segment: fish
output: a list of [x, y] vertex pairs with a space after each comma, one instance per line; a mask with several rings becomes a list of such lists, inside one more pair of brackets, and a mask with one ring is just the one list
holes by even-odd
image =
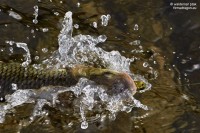
[[24, 67], [19, 63], [14, 62], [8, 63], [7, 63], [0, 61], [0, 101], [4, 101], [6, 95], [14, 93], [17, 89], [40, 89], [41, 87], [48, 86], [63, 86], [68, 87], [74, 85], [78, 82], [80, 78], [86, 78], [95, 82], [96, 84], [105, 86], [105, 87], [109, 93], [110, 94], [117, 94], [122, 92], [126, 90], [128, 90], [134, 95], [136, 92], [137, 88], [135, 83], [131, 77], [126, 73], [113, 70], [100, 68], [96, 68], [91, 66], [77, 65], [73, 67], [68, 67], [60, 69], [37, 69], [32, 65], [26, 66], [28, 67]]

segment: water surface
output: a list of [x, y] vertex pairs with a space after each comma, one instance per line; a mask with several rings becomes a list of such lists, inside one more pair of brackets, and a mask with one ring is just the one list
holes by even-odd
[[[106, 119], [103, 124], [99, 122], [91, 122], [86, 130], [81, 129], [80, 123], [75, 124], [70, 127], [66, 127], [67, 120], [62, 118], [63, 114], [56, 113], [56, 109], [51, 110], [51, 123], [46, 124], [42, 118], [29, 125], [23, 126], [23, 121], [19, 122], [20, 119], [26, 119], [33, 107], [27, 103], [26, 107], [20, 106], [16, 108], [17, 114], [9, 114], [5, 123], [1, 124], [0, 132], [15, 132], [19, 130], [24, 133], [31, 132], [120, 132], [124, 133], [139, 132], [198, 132], [200, 129], [199, 124], [200, 120], [199, 107], [200, 93], [198, 84], [192, 85], [199, 82], [199, 56], [200, 50], [199, 40], [200, 24], [199, 15], [200, 11], [198, 7], [196, 10], [174, 10], [170, 5], [170, 1], [140, 0], [133, 1], [131, 0], [114, 0], [101, 1], [97, 0], [93, 1], [89, 0], [68, 0], [64, 1], [52, 0], [45, 0], [37, 1], [31, 0], [27, 1], [23, 0], [14, 1], [8, 0], [1, 0], [0, 5], [1, 12], [0, 13], [0, 60], [5, 61], [13, 61], [22, 63], [25, 60], [23, 56], [26, 52], [22, 49], [14, 45], [12, 46], [5, 41], [23, 42], [27, 44], [31, 54], [31, 64], [41, 64], [43, 60], [49, 59], [53, 52], [59, 48], [58, 36], [62, 28], [62, 21], [66, 12], [72, 11], [73, 15], [73, 23], [78, 25], [78, 29], [74, 28], [73, 35], [86, 34], [94, 36], [106, 35], [107, 40], [97, 44], [97, 46], [108, 52], [115, 50], [125, 57], [134, 60], [130, 66], [130, 71], [135, 74], [142, 76], [152, 84], [151, 90], [141, 93], [137, 93], [134, 97], [144, 104], [148, 106], [149, 110], [134, 107], [130, 113], [122, 112], [117, 115], [115, 120]], [[106, 27], [102, 25], [101, 16], [109, 14], [111, 17]], [[97, 22], [97, 29], [94, 23]], [[37, 6], [38, 8], [38, 17], [37, 14]], [[13, 14], [13, 12], [19, 15]]]

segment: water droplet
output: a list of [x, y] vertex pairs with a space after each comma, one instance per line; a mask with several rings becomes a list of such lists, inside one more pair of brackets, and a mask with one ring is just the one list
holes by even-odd
[[34, 30], [32, 28], [31, 31], [32, 35], [34, 32]]
[[12, 54], [13, 52], [13, 48], [11, 47], [9, 47], [9, 50]]
[[35, 24], [39, 23], [38, 22], [38, 20], [34, 19], [33, 22]]
[[42, 32], [48, 32], [50, 30], [47, 28], [41, 28]]
[[88, 127], [88, 123], [85, 121], [84, 120], [81, 124], [81, 128], [83, 129], [87, 129]]
[[8, 11], [9, 15], [10, 16], [14, 18], [14, 19], [21, 20], [22, 18], [19, 14], [13, 11]]
[[78, 7], [80, 7], [80, 3], [78, 1], [77, 6]]
[[14, 43], [14, 41], [6, 41], [4, 42], [12, 46]]
[[78, 24], [74, 24], [74, 28], [78, 29], [79, 27], [79, 25]]
[[38, 18], [38, 11], [39, 9], [37, 5], [36, 5], [32, 8], [34, 8], [34, 13], [33, 14], [35, 18], [33, 19], [33, 23], [36, 24], [38, 23], [37, 16]]
[[189, 97], [185, 94], [183, 94], [182, 97], [183, 98], [186, 100], [189, 100]]
[[0, 101], [3, 101], [5, 99], [1, 97], [0, 96]]
[[148, 67], [149, 64], [146, 62], [144, 62], [143, 65], [143, 67]]
[[135, 40], [135, 41], [128, 43], [131, 45], [137, 45], [141, 44], [141, 41], [139, 40]]
[[128, 113], [130, 113], [132, 111], [132, 107], [130, 107], [125, 106], [123, 107], [123, 111], [124, 111]]
[[194, 70], [200, 69], [200, 64], [194, 64], [193, 67]]
[[10, 85], [12, 86], [12, 90], [17, 90], [18, 89], [17, 84], [13, 83]]
[[73, 126], [73, 122], [69, 122], [71, 123], [68, 123], [68, 127], [72, 127]]
[[114, 114], [109, 114], [109, 119], [111, 120], [115, 120], [116, 119], [116, 115], [113, 113]]
[[103, 15], [101, 16], [101, 20], [102, 22], [101, 21], [102, 26], [107, 26], [108, 24], [108, 22], [111, 17], [108, 13], [107, 15]]
[[59, 12], [54, 12], [54, 15], [58, 16], [59, 14]]
[[49, 52], [48, 51], [48, 49], [46, 48], [42, 48], [42, 52], [45, 53]]
[[183, 59], [181, 61], [182, 65], [183, 64], [187, 63], [187, 60]]
[[97, 28], [97, 22], [93, 22], [93, 27], [96, 28]]
[[35, 56], [35, 60], [39, 60], [39, 56]]
[[136, 24], [135, 23], [134, 28], [135, 31], [139, 30], [139, 28], [138, 24]]
[[142, 49], [143, 49], [143, 46], [139, 45], [139, 48]]
[[101, 35], [98, 37], [98, 41], [101, 42], [105, 42], [107, 38], [107, 36], [105, 35]]

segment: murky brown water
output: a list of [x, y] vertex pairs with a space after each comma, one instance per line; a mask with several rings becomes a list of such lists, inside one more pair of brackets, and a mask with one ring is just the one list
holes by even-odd
[[[11, 60], [22, 62], [23, 58], [21, 49], [13, 47], [15, 52], [11, 53], [9, 49], [10, 46], [4, 42], [11, 40], [17, 42], [23, 42], [27, 43], [30, 50], [33, 63], [38, 63], [51, 55], [52, 52], [59, 48], [57, 38], [61, 28], [61, 20], [67, 11], [73, 11], [73, 16], [74, 24], [79, 24], [79, 29], [74, 29], [73, 35], [80, 34], [100, 35], [104, 34], [108, 37], [107, 41], [99, 46], [107, 51], [116, 50], [126, 57], [136, 57], [136, 61], [132, 63], [131, 67], [132, 73], [143, 75], [152, 85], [152, 89], [143, 93], [138, 93], [134, 96], [152, 110], [145, 111], [141, 109], [135, 108], [129, 113], [119, 113], [115, 121], [106, 121], [103, 127], [98, 127], [98, 123], [90, 123], [88, 129], [84, 130], [80, 129], [80, 124], [75, 125], [70, 128], [65, 129], [62, 124], [65, 120], [59, 117], [59, 115], [52, 118], [55, 121], [50, 125], [45, 125], [40, 119], [32, 124], [25, 127], [20, 127], [22, 133], [35, 132], [114, 132], [124, 133], [139, 132], [145, 132], [149, 133], [158, 132], [198, 132], [200, 129], [199, 122], [200, 124], [200, 85], [185, 85], [199, 82], [200, 74], [200, 60], [199, 56], [200, 52], [200, 41], [199, 37], [200, 33], [200, 9], [192, 10], [175, 10], [170, 6], [170, 2], [151, 0], [108, 0], [104, 1], [96, 0], [65, 0], [61, 1], [57, 0], [41, 0], [41, 2], [30, 0], [29, 1], [23, 0], [11, 1], [13, 0], [0, 0], [0, 7], [1, 10], [0, 15], [0, 60], [6, 61]], [[14, 132], [19, 128], [19, 119], [25, 119], [24, 111], [28, 113], [32, 108], [27, 105], [26, 108], [18, 107], [18, 113], [12, 117], [8, 116], [7, 120], [4, 124], [0, 124], [0, 131], [5, 133]], [[95, 21], [100, 24], [100, 16], [103, 14], [111, 14], [111, 19], [107, 27], [100, 26], [96, 29], [91, 24]], [[33, 24], [34, 5], [38, 5], [39, 9], [38, 24]], [[10, 10], [15, 12], [22, 16], [21, 20], [15, 19], [8, 15]], [[155, 55], [152, 57], [150, 52], [147, 54], [133, 52], [142, 48], [146, 51], [151, 51]], [[138, 39], [141, 43], [140, 45], [131, 45], [131, 43]], [[49, 52], [43, 53], [42, 48], [47, 48]], [[150, 65], [144, 68], [144, 62], [146, 62]], [[48, 28], [48, 32], [43, 32], [44, 28]], [[34, 57], [39, 56], [39, 61]], [[23, 117], [19, 114], [23, 111]], [[76, 6], [79, 1], [80, 7]], [[199, 7], [199, 2], [196, 6]]]

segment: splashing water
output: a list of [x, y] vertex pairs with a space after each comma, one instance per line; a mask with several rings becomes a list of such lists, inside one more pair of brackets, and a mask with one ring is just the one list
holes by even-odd
[[[81, 129], [86, 129], [88, 126], [88, 122], [92, 119], [96, 119], [100, 118], [102, 121], [107, 115], [110, 119], [114, 119], [119, 111], [131, 112], [133, 107], [138, 107], [148, 111], [148, 107], [144, 105], [134, 98], [128, 90], [118, 94], [113, 95], [107, 94], [106, 89], [102, 86], [98, 85], [94, 82], [84, 78], [81, 78], [78, 83], [74, 86], [68, 87], [44, 87], [39, 90], [22, 90], [18, 89], [11, 95], [7, 95], [6, 100], [7, 103], [3, 105], [0, 105], [0, 123], [4, 122], [6, 113], [10, 111], [15, 107], [27, 103], [36, 103], [31, 115], [30, 116], [30, 123], [34, 121], [37, 116], [48, 116], [48, 112], [43, 109], [44, 105], [48, 105], [61, 111], [63, 111], [63, 107], [59, 108], [62, 104], [62, 100], [60, 100], [60, 94], [67, 93], [71, 92], [75, 99], [71, 99], [73, 105], [71, 109], [75, 110], [73, 115], [74, 115], [81, 124]], [[122, 56], [118, 51], [107, 52], [100, 48], [95, 46], [99, 43], [102, 43], [106, 41], [107, 37], [103, 35], [96, 37], [89, 35], [81, 35], [72, 36], [73, 28], [72, 12], [66, 12], [62, 25], [62, 29], [58, 37], [59, 48], [53, 54], [50, 58], [43, 61], [42, 63], [48, 65], [48, 67], [54, 67], [59, 68], [65, 66], [72, 67], [78, 64], [83, 64], [95, 66], [120, 71], [126, 72], [130, 74], [134, 80], [138, 80], [142, 81], [146, 84], [146, 88], [143, 92], [151, 88], [151, 85], [141, 76], [132, 74], [129, 69], [131, 60]], [[25, 67], [31, 63], [30, 54], [26, 44], [22, 43], [16, 43], [18, 47], [22, 47], [27, 53], [26, 60], [24, 63]], [[96, 118], [90, 118], [92, 113], [94, 117]], [[65, 99], [69, 100], [68, 97], [62, 97]], [[65, 108], [69, 108], [66, 105]], [[72, 123], [74, 122], [72, 121], [68, 124]]]
[[[23, 67], [27, 67], [31, 62], [32, 60], [31, 59], [31, 55], [28, 47], [26, 43], [20, 42], [9, 41], [5, 41], [6, 43], [12, 46], [14, 45], [12, 44], [16, 44], [17, 47], [20, 48], [24, 49], [26, 53], [24, 56], [25, 60], [22, 64]], [[10, 49], [11, 53], [13, 53], [13, 49], [11, 46]]]
[[[61, 66], [60, 64], [64, 65], [65, 66], [69, 66], [73, 67], [75, 65], [80, 64], [84, 64], [106, 68], [114, 70], [121, 71], [130, 72], [129, 68], [131, 60], [124, 57], [120, 55], [119, 51], [115, 51], [107, 52], [100, 48], [95, 46], [99, 43], [102, 43], [106, 41], [107, 37], [105, 35], [101, 35], [97, 37], [95, 37], [88, 35], [77, 35], [73, 37], [72, 38], [73, 27], [72, 12], [67, 12], [65, 15], [62, 26], [64, 26], [63, 27], [58, 37], [59, 48], [57, 52], [49, 59], [43, 61], [43, 63], [53, 67], [57, 66]], [[51, 64], [56, 64], [54, 63], [57, 62], [57, 65], [53, 65]]]
[[25, 60], [22, 64], [23, 67], [27, 67], [31, 62], [31, 55], [26, 43], [20, 43], [18, 42], [16, 43], [17, 47], [22, 48], [26, 51], [27, 55], [26, 53], [25, 58], [26, 62]]
[[107, 15], [102, 15], [101, 17], [102, 23], [101, 21], [102, 26], [107, 26], [108, 24], [108, 22], [111, 17], [108, 13]]
[[[104, 113], [107, 109], [110, 113], [106, 115], [113, 115], [115, 116], [117, 112], [122, 111], [130, 112], [133, 107], [139, 107], [147, 111], [147, 107], [135, 99], [133, 97], [129, 92], [123, 92], [122, 94], [112, 95], [108, 95], [103, 87], [95, 84], [95, 82], [89, 80], [84, 78], [81, 78], [78, 83], [74, 86], [66, 88], [67, 87], [44, 87], [40, 90], [17, 90], [11, 95], [7, 95], [6, 98], [7, 104], [3, 105], [0, 105], [0, 120], [1, 124], [3, 122], [5, 118], [5, 114], [10, 111], [15, 107], [26, 103], [36, 103], [34, 110], [33, 109], [32, 114], [30, 117], [30, 123], [34, 121], [35, 118], [39, 116], [48, 115], [48, 114], [43, 108], [44, 105], [48, 105], [57, 108], [59, 99], [59, 94], [66, 92], [73, 92], [77, 99], [81, 100], [73, 106], [74, 110], [78, 107], [79, 108], [79, 112], [74, 112], [74, 114], [80, 114], [80, 118], [81, 126], [85, 130], [88, 126], [88, 121], [91, 119], [86, 116], [91, 112], [96, 111], [100, 116], [104, 117]], [[96, 113], [95, 116], [99, 116]], [[64, 108], [68, 108], [67, 106]], [[126, 101], [123, 100], [125, 99]]]

